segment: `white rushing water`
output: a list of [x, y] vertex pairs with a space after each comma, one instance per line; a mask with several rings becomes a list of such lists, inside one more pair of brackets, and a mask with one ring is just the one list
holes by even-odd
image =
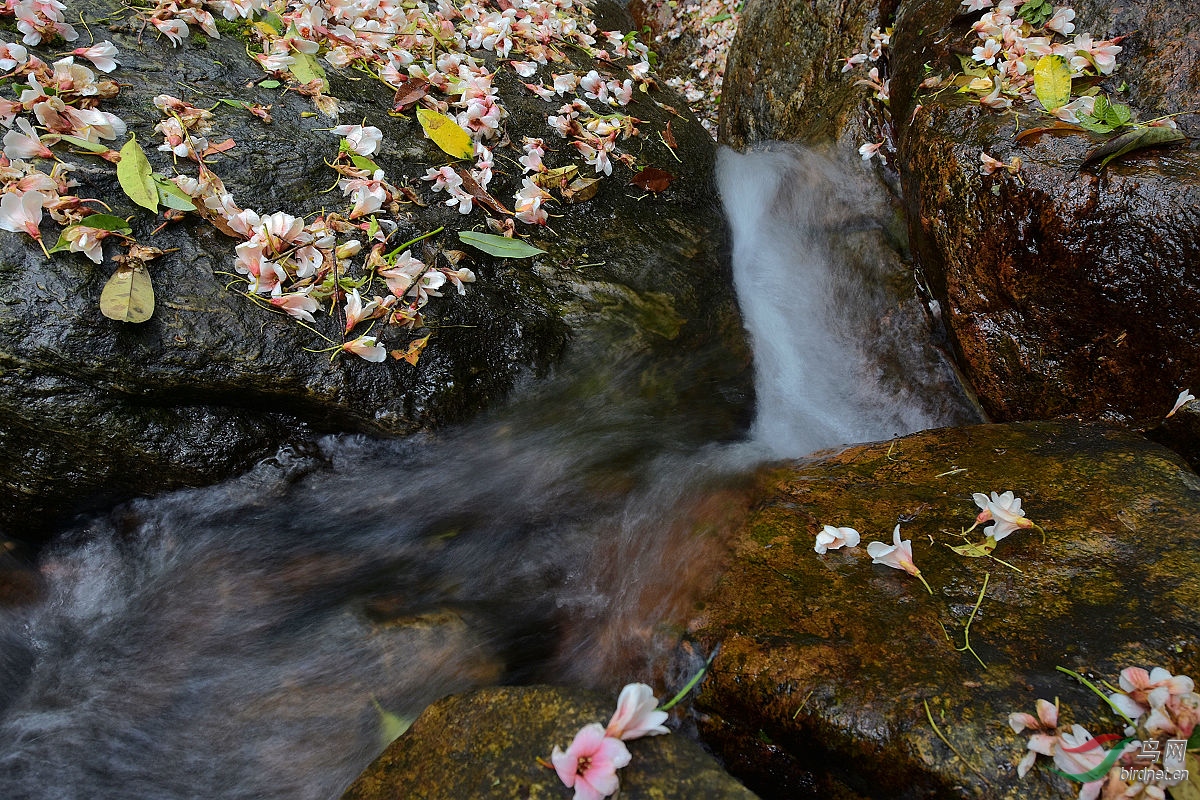
[[734, 282], [754, 353], [757, 408], [751, 436], [777, 457], [797, 457], [836, 445], [882, 440], [924, 429], [972, 421], [975, 414], [957, 392], [951, 371], [931, 345], [922, 310], [902, 279], [904, 271], [883, 230], [890, 213], [877, 182], [867, 179], [867, 170], [848, 168], [807, 150], [784, 146], [743, 154], [723, 149], [718, 166], [718, 183], [733, 239]]
[[917, 303], [884, 288], [896, 266], [878, 221], [887, 208], [827, 162], [801, 152], [721, 156], [720, 180], [734, 235], [735, 279], [756, 353], [758, 412], [750, 443], [674, 448], [671, 425], [646, 413], [637, 400], [570, 400], [569, 412], [547, 419], [548, 396], [456, 430], [396, 443], [331, 436], [317, 453], [285, 454], [224, 485], [132, 502], [61, 536], [41, 557], [44, 599], [34, 607], [0, 612], [0, 797], [12, 800], [334, 799], [380, 749], [378, 705], [410, 719], [438, 696], [500, 681], [553, 681], [606, 686], [641, 677], [674, 642], [663, 621], [681, 619], [723, 555], [722, 515], [735, 516], [743, 476], [765, 456], [800, 456], [819, 448], [894, 435], [970, 417], [929, 348], [900, 334], [923, 331]]

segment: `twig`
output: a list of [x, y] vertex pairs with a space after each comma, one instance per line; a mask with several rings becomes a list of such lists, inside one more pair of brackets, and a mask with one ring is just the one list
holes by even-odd
[[990, 785], [983, 773], [968, 761], [962, 754], [948, 739], [939, 728], [933, 718], [932, 713], [927, 700], [922, 700], [927, 714], [927, 718], [932, 728], [941, 741], [963, 762], [966, 767], [979, 776], [986, 787]]

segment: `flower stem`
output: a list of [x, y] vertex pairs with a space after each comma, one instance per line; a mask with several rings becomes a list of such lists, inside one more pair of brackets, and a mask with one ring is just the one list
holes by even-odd
[[934, 594], [930, 586], [919, 570], [914, 574], [923, 584], [931, 596]]
[[976, 603], [972, 611], [964, 630], [964, 646], [960, 648], [955, 649], [960, 652], [966, 651], [971, 653], [986, 671], [987, 666], [971, 646], [969, 642], [969, 633], [970, 627], [981, 605], [990, 577], [990, 573], [985, 573], [985, 578]]
[[717, 651], [715, 649], [707, 660], [705, 664], [671, 700], [659, 707], [659, 710], [668, 711], [685, 697], [698, 683], [707, 671], [715, 657]]
[[927, 700], [923, 700], [924, 705], [929, 723], [937, 736], [963, 763], [966, 767], [979, 776], [985, 785], [990, 786], [986, 778], [981, 771], [971, 764], [953, 744], [948, 739], [939, 728], [933, 718], [932, 713]]
[[1135, 726], [1137, 724], [1129, 717], [1106, 695], [1096, 686], [1080, 674], [1061, 666], [1056, 666], [1056, 670], [1075, 678], [1087, 687], [1094, 693], [1106, 702], [1109, 706], [1131, 726]]

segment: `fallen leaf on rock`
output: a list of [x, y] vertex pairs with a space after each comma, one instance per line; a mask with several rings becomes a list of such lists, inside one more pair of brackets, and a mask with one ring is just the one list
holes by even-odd
[[659, 193], [666, 190], [676, 177], [665, 171], [655, 167], [646, 167], [631, 179], [631, 184], [653, 193]]

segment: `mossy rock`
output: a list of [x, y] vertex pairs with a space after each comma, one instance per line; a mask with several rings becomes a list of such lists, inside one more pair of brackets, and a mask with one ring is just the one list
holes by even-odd
[[[1158, 666], [1195, 677], [1200, 669], [1200, 479], [1173, 452], [1116, 428], [1062, 423], [1028, 423], [930, 431], [883, 443], [858, 446], [764, 474], [760, 500], [737, 537], [734, 561], [691, 624], [691, 636], [720, 651], [696, 701], [702, 736], [750, 787], [765, 797], [1073, 798], [1077, 787], [1039, 767], [1021, 782], [1015, 772], [1027, 740], [1008, 729], [1007, 716], [1012, 711], [1032, 712], [1037, 699], [1062, 699], [1065, 720], [1083, 723], [1094, 734], [1119, 732], [1123, 726], [1095, 695], [1055, 668], [1060, 666], [1115, 684], [1121, 668]], [[1046, 529], [1046, 542], [1036, 530], [1021, 530], [1000, 542], [993, 559], [961, 557], [950, 550], [978, 513], [971, 493], [1009, 490], [1023, 498], [1025, 514]], [[897, 522], [934, 594], [905, 572], [872, 563], [865, 546], [872, 540], [889, 543]], [[823, 524], [854, 527], [862, 533], [862, 546], [817, 555], [813, 543]], [[970, 643], [987, 669], [961, 646], [985, 577], [988, 586], [970, 628]], [[942, 735], [962, 754], [960, 759], [939, 737], [926, 718], [926, 701]]]
[[[546, 765], [555, 746], [565, 750], [578, 730], [591, 722], [607, 723], [615, 706], [615, 699], [593, 692], [545, 687], [497, 687], [445, 698], [428, 708], [406, 733], [394, 742], [342, 795], [342, 800], [438, 800], [487, 799], [565, 800], [574, 794]], [[694, 742], [677, 734], [641, 738], [627, 743], [633, 761], [618, 772], [622, 800], [752, 800], [755, 796], [722, 770], [715, 760]]]

